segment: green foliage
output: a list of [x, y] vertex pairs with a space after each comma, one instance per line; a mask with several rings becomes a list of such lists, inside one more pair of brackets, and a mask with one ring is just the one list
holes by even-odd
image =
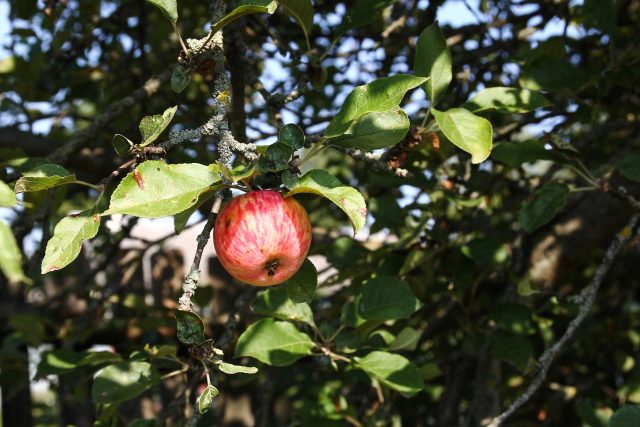
[[24, 173], [22, 177], [16, 182], [14, 190], [17, 193], [30, 192], [43, 190], [67, 184], [76, 181], [75, 175], [71, 173], [61, 166], [54, 164], [47, 163], [38, 166]]
[[112, 140], [112, 145], [115, 151], [119, 156], [124, 157], [130, 154], [131, 149], [134, 145], [132, 141], [131, 141], [123, 135], [119, 134], [115, 134]]
[[141, 217], [154, 218], [172, 215], [182, 212], [196, 204], [201, 194], [220, 181], [220, 175], [203, 164], [184, 164], [168, 165], [163, 162], [150, 160], [141, 164], [124, 178], [112, 194], [109, 209], [100, 215], [109, 215], [117, 213], [133, 215]]
[[191, 76], [185, 68], [181, 66], [177, 66], [173, 71], [171, 79], [171, 87], [174, 92], [179, 93], [185, 90], [188, 86], [191, 80]]
[[501, 113], [526, 113], [542, 107], [548, 106], [549, 102], [544, 96], [535, 91], [523, 89], [500, 87], [493, 87], [482, 90], [465, 103], [463, 107], [475, 113], [488, 110], [494, 110]]
[[609, 421], [608, 427], [630, 427], [638, 425], [640, 421], [640, 406], [633, 405], [623, 407], [616, 411]]
[[640, 155], [631, 155], [624, 158], [620, 164], [618, 165], [618, 169], [623, 176], [631, 180], [635, 181], [640, 182]]
[[213, 35], [231, 22], [244, 15], [255, 13], [264, 13], [273, 14], [277, 8], [278, 4], [276, 1], [268, 0], [241, 0], [239, 5], [219, 21], [212, 26], [210, 31]]
[[100, 217], [92, 209], [81, 213], [63, 218], [56, 226], [52, 236], [47, 243], [44, 257], [42, 261], [41, 270], [42, 274], [61, 269], [68, 265], [79, 255], [83, 241], [95, 237], [99, 229], [100, 223]]
[[359, 315], [368, 320], [378, 320], [405, 319], [409, 317], [423, 305], [420, 302], [415, 296], [406, 282], [391, 276], [379, 276], [370, 279], [363, 284], [360, 292], [361, 298], [359, 301]]
[[307, 303], [303, 302], [298, 303], [293, 301], [288, 295], [286, 290], [282, 287], [268, 289], [268, 290], [258, 295], [251, 305], [252, 309], [257, 313], [275, 317], [284, 320], [292, 320], [306, 323], [310, 325], [314, 325], [313, 314], [310, 307]]
[[288, 322], [274, 320], [267, 318], [258, 321], [249, 326], [238, 339], [235, 350], [235, 357], [252, 357], [264, 363], [274, 366], [285, 366], [293, 363], [302, 357], [310, 355], [314, 344], [309, 336], [297, 330], [294, 325]]
[[289, 15], [293, 17], [303, 30], [307, 45], [310, 46], [309, 37], [313, 27], [313, 17], [315, 12], [312, 4], [310, 0], [277, 0], [278, 3], [283, 6], [285, 12]]
[[255, 367], [249, 367], [236, 365], [221, 361], [216, 364], [217, 368], [222, 372], [232, 375], [240, 373], [245, 374], [254, 374], [258, 372], [258, 369]]
[[[342, 107], [329, 124], [325, 132], [326, 138], [339, 137], [349, 132], [355, 121], [367, 113], [397, 112], [397, 108], [406, 92], [425, 82], [426, 78], [407, 75], [397, 75], [392, 77], [382, 78], [368, 84], [355, 88], [347, 97]], [[375, 125], [375, 119], [369, 118], [367, 125], [361, 124], [356, 129], [362, 128], [370, 132], [370, 128]], [[383, 124], [387, 122], [388, 118], [384, 120], [380, 119]]]
[[444, 134], [453, 144], [472, 155], [471, 159], [472, 163], [480, 163], [488, 158], [490, 154], [492, 146], [493, 132], [491, 124], [488, 120], [478, 116], [463, 108], [454, 108], [442, 112], [432, 108], [432, 112], [439, 128]]
[[[226, 2], [226, 14], [211, 10], [211, 2], [151, 0], [140, 4], [97, 2], [10, 2], [4, 54], [0, 54], [0, 128], [0, 302], [4, 320], [0, 335], [0, 388], [12, 411], [3, 420], [29, 413], [36, 425], [93, 423], [97, 427], [183, 425], [197, 406], [193, 422], [202, 427], [235, 417], [237, 408], [250, 401], [253, 419], [277, 425], [332, 426], [477, 425], [509, 408], [532, 383], [542, 380], [541, 388], [504, 423], [627, 427], [638, 424], [637, 406], [616, 407], [640, 403], [636, 228], [624, 228], [638, 194], [640, 159], [638, 152], [638, 16], [631, 2], [566, 2], [550, 8], [544, 0], [533, 0], [526, 11], [505, 1], [467, 2], [474, 22], [449, 19], [454, 0], [440, 2], [268, 0]], [[242, 192], [269, 189], [297, 199], [308, 211], [314, 233], [309, 258], [287, 283], [259, 290], [232, 282], [215, 257], [209, 232], [189, 242], [187, 236], [200, 234], [213, 208]], [[578, 313], [590, 313], [556, 355], [544, 379], [538, 371]], [[187, 285], [197, 284], [191, 312], [175, 310], [197, 249], [200, 274], [188, 274]], [[607, 270], [591, 308], [579, 292]], [[630, 236], [618, 257], [602, 259], [610, 242]], [[37, 360], [36, 380], [58, 377], [45, 392], [29, 386]], [[10, 403], [31, 390], [31, 406]], [[152, 402], [155, 420], [145, 420], [148, 402]], [[161, 141], [172, 122], [171, 141]], [[351, 236], [344, 211], [358, 236]], [[235, 256], [245, 259], [240, 241]], [[132, 137], [140, 117], [140, 137]], [[191, 218], [194, 228], [182, 233]]]
[[364, 199], [358, 191], [350, 187], [344, 185], [337, 179], [325, 171], [321, 170], [312, 170], [301, 177], [295, 187], [290, 189], [286, 196], [290, 196], [300, 193], [310, 193], [322, 196], [328, 199], [345, 212], [351, 221], [354, 230], [354, 234], [359, 232], [365, 224], [367, 211]]
[[298, 125], [294, 124], [287, 124], [280, 129], [278, 137], [280, 142], [287, 145], [294, 151], [299, 149], [303, 147], [305, 139], [305, 136], [303, 131]]
[[431, 103], [432, 107], [435, 106], [439, 98], [448, 88], [452, 80], [452, 58], [445, 39], [439, 26], [435, 23], [424, 29], [418, 38], [416, 45], [416, 50], [414, 68], [417, 75], [430, 77], [425, 84], [427, 96]]
[[19, 248], [9, 226], [5, 222], [0, 220], [0, 268], [5, 276], [12, 282], [24, 281], [26, 278], [22, 269], [21, 262], [21, 253]]
[[91, 394], [93, 401], [97, 403], [106, 403], [104, 404], [117, 403], [132, 399], [159, 383], [160, 376], [156, 369], [148, 362], [132, 361], [128, 361], [117, 364], [111, 365], [101, 369], [95, 374]]
[[4, 182], [0, 181], [0, 207], [13, 207], [17, 205], [17, 199], [15, 194], [13, 190]]
[[422, 390], [423, 384], [417, 367], [411, 362], [404, 357], [399, 355], [380, 351], [374, 351], [363, 357], [354, 357], [354, 363], [356, 367], [363, 370], [373, 378], [379, 381], [383, 384], [408, 396], [412, 395]]
[[155, 141], [171, 122], [177, 110], [177, 106], [175, 106], [165, 110], [162, 115], [145, 116], [140, 122], [139, 129], [142, 137], [142, 141], [139, 145], [143, 147], [153, 143]]
[[218, 389], [214, 385], [209, 384], [200, 395], [197, 400], [197, 405], [199, 413], [202, 414], [208, 411], [211, 407], [214, 399], [219, 393]]
[[167, 19], [171, 22], [175, 24], [178, 19], [177, 0], [146, 0], [150, 3], [157, 7]]
[[316, 269], [312, 262], [307, 258], [297, 273], [292, 276], [285, 284], [288, 297], [295, 303], [310, 303], [313, 299], [317, 286], [318, 274]]
[[192, 312], [188, 311], [179, 310], [176, 312], [177, 332], [177, 336], [180, 341], [188, 345], [199, 345], [203, 344], [205, 340], [204, 333], [204, 325], [199, 316]]
[[531, 199], [525, 203], [520, 211], [520, 222], [523, 228], [528, 232], [532, 232], [549, 222], [565, 205], [570, 194], [570, 190], [566, 185], [558, 183], [552, 183], [544, 186], [535, 191]]

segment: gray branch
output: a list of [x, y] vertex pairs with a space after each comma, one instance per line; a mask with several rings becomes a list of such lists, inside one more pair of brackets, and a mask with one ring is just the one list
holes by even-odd
[[98, 117], [86, 128], [76, 133], [72, 139], [53, 152], [49, 157], [53, 162], [58, 163], [64, 162], [67, 158], [85, 144], [94, 138], [97, 133], [106, 126], [119, 115], [128, 110], [134, 105], [143, 100], [150, 97], [157, 92], [162, 84], [170, 80], [171, 74], [171, 70], [165, 70], [156, 77], [151, 78], [145, 83], [143, 87], [138, 89], [126, 97], [110, 105], [105, 112]]
[[579, 311], [577, 316], [573, 319], [560, 339], [542, 354], [537, 364], [539, 370], [536, 376], [523, 393], [511, 405], [508, 409], [491, 420], [487, 427], [498, 427], [530, 399], [545, 380], [551, 365], [563, 348], [573, 337], [577, 329], [588, 315], [594, 303], [598, 291], [608, 271], [625, 244], [631, 238], [640, 218], [640, 213], [634, 213], [624, 229], [618, 233], [609, 246], [606, 253], [597, 270], [590, 284], [571, 300], [579, 305]]
[[[213, 85], [213, 102], [214, 113], [206, 123], [196, 129], [186, 130], [171, 133], [168, 141], [160, 144], [162, 148], [167, 149], [186, 140], [195, 139], [205, 135], [217, 135], [219, 139], [217, 145], [218, 152], [221, 162], [230, 168], [232, 165], [233, 153], [239, 153], [249, 160], [257, 159], [255, 144], [243, 143], [236, 140], [230, 130], [228, 115], [231, 97], [231, 84], [224, 65], [223, 38], [221, 31], [213, 35], [209, 35], [200, 40], [188, 39], [187, 44], [191, 53], [201, 55], [209, 55], [215, 61], [215, 79]], [[204, 248], [210, 238], [221, 202], [226, 193], [221, 190], [213, 206], [203, 230], [197, 239], [198, 244], [195, 256], [189, 272], [183, 283], [183, 293], [179, 300], [179, 310], [192, 311], [191, 299], [200, 281], [200, 262]], [[220, 19], [224, 11], [224, 2], [220, 1], [216, 3], [215, 20]]]

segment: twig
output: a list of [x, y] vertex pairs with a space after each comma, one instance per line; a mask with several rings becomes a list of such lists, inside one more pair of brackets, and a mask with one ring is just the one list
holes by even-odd
[[568, 341], [572, 339], [577, 329], [588, 315], [594, 303], [598, 291], [607, 273], [626, 242], [631, 238], [640, 218], [640, 213], [634, 213], [624, 229], [613, 239], [590, 284], [571, 300], [579, 305], [578, 315], [573, 319], [560, 339], [552, 346], [544, 352], [537, 363], [538, 371], [537, 375], [523, 393], [511, 405], [507, 410], [492, 419], [487, 427], [499, 427], [509, 417], [529, 400], [545, 380], [550, 366]]
[[192, 306], [191, 297], [193, 296], [200, 280], [201, 271], [200, 270], [200, 262], [206, 245], [212, 232], [217, 215], [221, 203], [221, 199], [219, 196], [215, 201], [210, 212], [206, 223], [197, 239], [197, 246], [196, 253], [189, 272], [185, 278], [182, 289], [183, 289], [183, 293], [179, 300], [179, 305], [178, 309], [184, 311], [192, 311]]

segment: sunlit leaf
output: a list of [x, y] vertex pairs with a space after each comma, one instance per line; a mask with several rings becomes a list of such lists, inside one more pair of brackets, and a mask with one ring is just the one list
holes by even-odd
[[59, 221], [54, 230], [53, 235], [47, 243], [44, 257], [42, 262], [41, 269], [42, 274], [61, 269], [71, 263], [80, 253], [83, 241], [95, 237], [98, 231], [100, 224], [100, 218], [92, 209], [75, 215], [68, 216]]
[[502, 87], [491, 87], [483, 90], [479, 92], [463, 105], [463, 107], [475, 113], [487, 110], [495, 110], [501, 113], [525, 113], [543, 107], [550, 105], [550, 103], [544, 96], [537, 92], [525, 89]]
[[91, 392], [94, 403], [116, 403], [132, 399], [159, 383], [160, 376], [156, 369], [148, 362], [131, 361], [108, 366], [96, 372]]
[[170, 123], [174, 116], [177, 110], [177, 106], [175, 106], [165, 110], [162, 115], [147, 116], [142, 119], [139, 125], [139, 129], [142, 136], [142, 141], [139, 145], [143, 147], [154, 142], [166, 128]]
[[0, 220], [0, 269], [4, 275], [8, 278], [10, 282], [17, 282], [24, 281], [26, 278], [22, 269], [22, 258], [21, 253], [14, 236], [9, 226], [4, 221]]
[[355, 357], [354, 362], [355, 366], [363, 370], [372, 377], [391, 388], [396, 390], [405, 395], [413, 395], [422, 390], [423, 384], [418, 368], [411, 362], [404, 357], [399, 355], [381, 351], [374, 351], [363, 357]]
[[285, 366], [293, 363], [302, 357], [310, 355], [314, 344], [309, 336], [297, 330], [294, 325], [288, 322], [278, 321], [269, 318], [257, 321], [248, 327], [238, 340], [235, 351], [235, 357], [252, 357], [272, 366]]
[[492, 128], [491, 123], [487, 120], [474, 114], [467, 110], [462, 108], [455, 108], [442, 112], [432, 108], [432, 112], [440, 130], [444, 133], [448, 140], [461, 149], [471, 154], [472, 158], [472, 163], [479, 163], [487, 159], [491, 151], [492, 145]]
[[452, 79], [452, 59], [451, 54], [441, 30], [436, 22], [422, 31], [417, 41], [414, 68], [415, 73], [420, 76], [431, 77], [425, 84], [426, 92], [428, 98], [434, 106], [440, 97], [448, 88]]
[[347, 214], [353, 224], [354, 233], [357, 233], [365, 224], [367, 213], [365, 201], [361, 194], [355, 189], [351, 187], [345, 186], [336, 178], [324, 170], [312, 170], [300, 178], [298, 184], [287, 193], [286, 197], [301, 193], [310, 193], [319, 195], [329, 199]]
[[160, 161], [150, 160], [141, 164], [124, 178], [112, 194], [109, 209], [100, 215], [108, 215], [118, 213], [153, 218], [174, 215], [184, 211], [198, 202], [199, 195], [220, 181], [220, 175], [204, 165], [195, 163], [185, 164], [168, 165]]
[[70, 183], [76, 180], [75, 175], [71, 173], [61, 166], [54, 164], [49, 163], [42, 164], [24, 173], [22, 177], [16, 182], [14, 190], [15, 193], [38, 191]]

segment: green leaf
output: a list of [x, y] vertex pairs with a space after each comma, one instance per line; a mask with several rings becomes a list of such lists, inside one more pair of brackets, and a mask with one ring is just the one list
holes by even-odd
[[165, 110], [162, 115], [144, 116], [139, 125], [139, 129], [142, 136], [142, 141], [140, 144], [141, 148], [154, 142], [170, 123], [174, 116], [177, 110], [177, 106], [175, 106]]
[[80, 253], [83, 241], [95, 237], [99, 229], [100, 223], [100, 217], [91, 209], [75, 215], [68, 216], [59, 221], [54, 230], [53, 236], [48, 240], [41, 268], [41, 273], [43, 274], [61, 269], [71, 263]]
[[635, 181], [640, 182], [640, 155], [636, 154], [626, 156], [618, 166], [618, 169], [622, 175], [628, 179]]
[[269, 146], [263, 156], [261, 156], [258, 162], [258, 169], [262, 172], [275, 172], [287, 169], [289, 168], [289, 162], [293, 154], [293, 151], [291, 147], [281, 142], [277, 142]]
[[383, 10], [398, 0], [358, 0], [346, 13], [341, 23], [337, 28], [335, 38], [338, 39], [343, 34], [350, 29], [354, 29], [363, 26], [367, 25], [374, 21], [380, 15]]
[[264, 0], [242, 0], [239, 6], [212, 26], [211, 32], [215, 33], [234, 20], [244, 15], [254, 13], [264, 13], [273, 14], [277, 8], [278, 4], [276, 1]]
[[359, 314], [364, 318], [370, 320], [378, 320], [407, 319], [423, 305], [416, 297], [407, 283], [400, 279], [390, 276], [379, 276], [368, 280], [361, 287], [360, 292], [362, 296], [359, 306]]
[[294, 18], [298, 23], [302, 29], [308, 46], [310, 46], [309, 39], [309, 34], [313, 26], [314, 9], [310, 0], [277, 0], [283, 7], [286, 13]]
[[202, 393], [197, 399], [197, 404], [199, 413], [202, 414], [206, 412], [211, 408], [213, 400], [219, 393], [218, 389], [212, 385], [208, 385]]
[[288, 170], [284, 170], [282, 173], [282, 182], [285, 188], [290, 189], [295, 188], [299, 183], [299, 178], [297, 174]]
[[178, 16], [177, 4], [177, 0], [146, 0], [150, 3], [159, 8], [163, 15], [171, 22], [175, 24], [177, 22]]
[[132, 146], [135, 144], [123, 135], [119, 134], [115, 134], [112, 140], [112, 146], [117, 154], [118, 156], [125, 157], [129, 155]]
[[372, 377], [391, 388], [396, 390], [405, 395], [412, 395], [417, 393], [423, 389], [423, 383], [418, 368], [411, 362], [407, 359], [399, 355], [381, 351], [374, 351], [363, 357], [354, 357], [354, 362], [356, 367], [363, 370]]
[[50, 351], [44, 353], [38, 365], [36, 377], [38, 378], [42, 378], [48, 375], [64, 375], [71, 372], [78, 367], [80, 362], [84, 357], [83, 353], [76, 352], [66, 349], [61, 349]]
[[532, 90], [569, 91], [578, 88], [583, 85], [588, 81], [588, 76], [585, 71], [572, 65], [569, 61], [561, 57], [549, 55], [542, 55], [535, 58], [525, 66], [520, 77], [519, 82], [522, 87]]
[[22, 258], [21, 253], [14, 236], [9, 226], [4, 221], [0, 220], [0, 268], [7, 279], [11, 282], [18, 282], [26, 280], [26, 277], [22, 269]]
[[310, 307], [307, 303], [296, 303], [287, 297], [287, 291], [282, 287], [273, 287], [258, 295], [251, 305], [251, 307], [256, 313], [275, 317], [284, 320], [291, 320], [303, 322], [314, 326], [314, 321], [313, 314]]
[[39, 346], [46, 336], [46, 332], [44, 324], [41, 318], [37, 315], [29, 313], [13, 314], [9, 319], [9, 326], [20, 334], [22, 340], [27, 343], [35, 347]]
[[193, 312], [187, 311], [180, 310], [176, 311], [177, 333], [178, 339], [183, 343], [189, 345], [200, 345], [205, 341], [204, 332], [204, 324], [201, 318]]
[[374, 112], [366, 113], [351, 122], [349, 126], [342, 135], [329, 139], [329, 143], [344, 147], [355, 148], [359, 148], [365, 150], [371, 150], [389, 147], [401, 141], [407, 134], [410, 126], [410, 122], [404, 111], [400, 107], [382, 112]]
[[465, 109], [461, 108], [455, 108], [442, 112], [432, 108], [432, 112], [438, 126], [447, 138], [456, 146], [472, 155], [472, 163], [479, 163], [487, 159], [491, 151], [492, 145], [492, 127], [489, 121], [472, 113]]
[[550, 103], [544, 96], [537, 92], [525, 89], [502, 87], [493, 87], [482, 90], [465, 103], [462, 107], [475, 113], [488, 110], [493, 109], [501, 113], [525, 113], [543, 107], [550, 105]]
[[546, 149], [544, 143], [533, 140], [518, 142], [506, 142], [496, 145], [491, 154], [492, 158], [498, 161], [506, 164], [512, 167], [518, 167], [523, 164], [540, 160], [544, 160], [553, 161], [557, 163], [567, 163], [567, 161], [561, 154], [554, 150]]
[[276, 321], [269, 318], [259, 320], [253, 324], [239, 337], [235, 351], [235, 357], [252, 357], [272, 366], [284, 366], [292, 364], [300, 358], [311, 354], [314, 343], [308, 335], [297, 330], [294, 325], [288, 322]]
[[316, 290], [318, 277], [316, 268], [312, 262], [306, 257], [301, 267], [286, 283], [286, 289], [288, 297], [295, 303], [308, 303], [312, 301]]
[[287, 145], [294, 151], [299, 149], [303, 147], [305, 139], [304, 131], [298, 125], [294, 124], [287, 124], [280, 129], [279, 134], [279, 142]]
[[311, 170], [299, 179], [298, 185], [291, 189], [286, 196], [287, 197], [300, 193], [310, 193], [322, 196], [330, 200], [346, 213], [350, 219], [354, 230], [354, 234], [360, 231], [365, 224], [367, 215], [366, 205], [363, 197], [357, 190], [351, 187], [345, 186], [336, 178], [324, 170]]
[[615, 35], [618, 29], [616, 21], [617, 21], [616, 1], [588, 0], [584, 1], [583, 11], [584, 23], [586, 27], [596, 28], [609, 35]]
[[13, 190], [4, 182], [0, 181], [0, 207], [13, 207], [17, 205], [17, 199], [15, 194]]
[[490, 267], [502, 264], [508, 260], [510, 256], [509, 250], [507, 245], [503, 243], [498, 239], [491, 237], [487, 238], [477, 238], [472, 240], [461, 248], [462, 253], [469, 258], [474, 260], [480, 266]]
[[640, 423], [640, 405], [629, 405], [621, 408], [617, 410], [609, 420], [608, 427], [637, 427]]
[[199, 207], [205, 203], [214, 196], [218, 190], [215, 188], [208, 188], [199, 194], [196, 203], [187, 209], [174, 215], [174, 229], [176, 234], [180, 234], [186, 225], [188, 221], [193, 214]]
[[491, 352], [494, 357], [511, 363], [521, 371], [525, 371], [533, 354], [533, 349], [528, 339], [522, 336], [517, 335], [495, 334], [491, 338]]
[[346, 98], [339, 112], [334, 117], [329, 124], [325, 132], [325, 137], [335, 137], [340, 136], [348, 130], [354, 120], [367, 113], [374, 112], [386, 112], [399, 106], [406, 92], [424, 83], [427, 79], [423, 77], [418, 77], [411, 75], [395, 75], [395, 76], [378, 79], [366, 85], [356, 87]]
[[531, 309], [523, 304], [509, 303], [502, 303], [491, 313], [491, 318], [499, 329], [518, 335], [525, 335], [533, 332], [532, 325], [533, 313]]
[[421, 32], [416, 44], [414, 70], [417, 75], [431, 77], [426, 83], [425, 88], [428, 98], [431, 102], [431, 107], [435, 106], [438, 99], [448, 88], [452, 79], [452, 58], [451, 54], [441, 30], [437, 23], [434, 23]]
[[533, 195], [532, 200], [526, 201], [520, 211], [519, 220], [524, 230], [530, 233], [549, 222], [565, 205], [570, 195], [570, 190], [566, 185], [558, 183], [550, 183], [538, 189]]
[[191, 75], [181, 66], [177, 66], [173, 71], [171, 79], [171, 87], [174, 92], [179, 93], [183, 91], [189, 84], [191, 79]]
[[395, 339], [391, 344], [389, 348], [391, 350], [408, 350], [412, 351], [415, 350], [419, 340], [421, 336], [421, 332], [413, 328], [409, 327], [406, 327], [400, 331], [400, 332], [395, 338]]
[[258, 372], [258, 368], [254, 367], [250, 367], [231, 364], [226, 362], [220, 361], [217, 365], [218, 369], [223, 372], [231, 375], [239, 373], [248, 374], [254, 374]]
[[16, 182], [14, 192], [17, 193], [37, 191], [46, 189], [70, 183], [76, 180], [75, 175], [71, 173], [61, 166], [54, 164], [47, 163], [38, 166], [24, 173], [22, 177]]
[[220, 175], [204, 165], [194, 163], [190, 164], [184, 164], [168, 165], [161, 161], [150, 160], [138, 165], [135, 171], [127, 175], [112, 193], [109, 209], [100, 215], [108, 215], [117, 213], [152, 218], [174, 215], [183, 211], [196, 204], [200, 195], [220, 180]]
[[95, 403], [117, 403], [135, 398], [145, 391], [151, 388], [160, 382], [160, 376], [156, 369], [148, 362], [130, 361], [108, 366], [100, 370], [95, 374], [92, 389], [92, 398]]

